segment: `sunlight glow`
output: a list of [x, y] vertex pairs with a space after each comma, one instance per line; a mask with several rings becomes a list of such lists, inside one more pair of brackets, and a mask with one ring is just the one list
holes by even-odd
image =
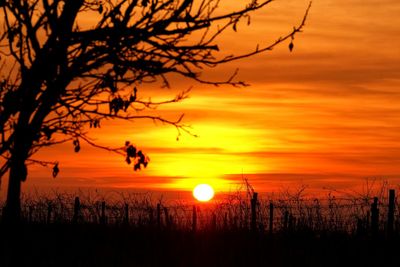
[[205, 202], [211, 200], [214, 196], [214, 191], [212, 187], [210, 185], [206, 184], [198, 184], [193, 190], [193, 195], [198, 201]]

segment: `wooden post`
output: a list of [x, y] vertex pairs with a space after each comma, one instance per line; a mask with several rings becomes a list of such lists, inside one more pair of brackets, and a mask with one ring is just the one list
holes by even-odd
[[153, 209], [151, 206], [149, 209], [149, 224], [151, 227], [155, 225], [153, 225], [154, 221]]
[[52, 207], [51, 203], [48, 203], [47, 216], [47, 224], [51, 223], [52, 208]]
[[196, 232], [197, 226], [197, 209], [196, 205], [193, 205], [192, 221], [192, 231], [195, 232]]
[[126, 202], [124, 208], [124, 222], [127, 226], [129, 223], [129, 206]]
[[81, 205], [80, 206], [80, 201], [79, 197], [75, 197], [74, 206], [73, 222], [76, 223], [77, 223], [80, 215]]
[[100, 223], [102, 224], [106, 224], [106, 217], [105, 213], [106, 205], [105, 201], [102, 201], [101, 206], [101, 212]]
[[169, 228], [170, 226], [170, 218], [169, 216], [167, 207], [164, 207], [165, 223], [166, 227]]
[[160, 228], [161, 226], [161, 205], [159, 202], [157, 205], [157, 218], [156, 216], [157, 222], [157, 228]]
[[258, 193], [254, 192], [251, 201], [251, 224], [250, 226], [252, 231], [257, 231], [257, 203]]
[[269, 214], [270, 215], [269, 220], [269, 233], [271, 234], [273, 233], [273, 229], [274, 213], [274, 206], [272, 202], [270, 202], [270, 206], [268, 207], [270, 207]]
[[391, 236], [393, 234], [394, 224], [394, 220], [395, 202], [395, 191], [394, 189], [390, 189], [389, 191], [389, 195], [388, 212], [387, 228], [387, 232], [388, 236]]
[[285, 211], [284, 216], [283, 226], [285, 231], [288, 229], [289, 213], [288, 211]]
[[371, 229], [373, 234], [376, 235], [378, 234], [379, 228], [379, 215], [378, 202], [378, 198], [376, 197], [374, 197], [373, 203], [371, 206]]

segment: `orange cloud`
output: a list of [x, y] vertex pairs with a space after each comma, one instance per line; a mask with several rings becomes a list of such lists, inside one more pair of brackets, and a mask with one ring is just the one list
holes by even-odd
[[[94, 149], [84, 145], [81, 153], [75, 154], [70, 144], [44, 150], [38, 154], [38, 158], [60, 160], [61, 174], [57, 179], [50, 178], [50, 170], [37, 167], [30, 168], [30, 176], [25, 187], [42, 186], [53, 186], [104, 187], [173, 190], [190, 190], [195, 183], [204, 181], [217, 184], [217, 190], [230, 189], [236, 183], [240, 183], [242, 172], [253, 181], [258, 191], [301, 182], [309, 184], [315, 189], [331, 186], [339, 188], [350, 188], [362, 183], [364, 177], [379, 176], [397, 183], [400, 176], [400, 106], [400, 76], [400, 37], [399, 33], [400, 17], [400, 2], [391, 0], [380, 1], [379, 5], [355, 0], [343, 1], [315, 1], [304, 33], [296, 36], [294, 53], [289, 53], [286, 43], [268, 53], [210, 70], [206, 70], [203, 76], [213, 80], [228, 76], [239, 66], [240, 70], [237, 78], [253, 85], [242, 89], [223, 87], [211, 88], [171, 76], [172, 90], [161, 89], [154, 85], [144, 85], [139, 88], [140, 97], [168, 98], [194, 85], [191, 97], [183, 102], [159, 108], [151, 113], [174, 118], [185, 112], [185, 121], [193, 125], [193, 133], [198, 134], [199, 138], [184, 135], [179, 142], [175, 141], [177, 133], [173, 127], [160, 125], [156, 126], [150, 121], [137, 121], [133, 123], [123, 123], [115, 121], [104, 122], [101, 129], [92, 130], [92, 135], [101, 145], [120, 146], [129, 139], [149, 154], [151, 161], [148, 169], [136, 173], [124, 161], [123, 157]], [[238, 25], [239, 33], [228, 31], [220, 41], [223, 53], [241, 52], [253, 50], [256, 44], [266, 44], [288, 31], [300, 20], [308, 1], [277, 1], [268, 9], [252, 16], [252, 24], [248, 27], [244, 22]]]

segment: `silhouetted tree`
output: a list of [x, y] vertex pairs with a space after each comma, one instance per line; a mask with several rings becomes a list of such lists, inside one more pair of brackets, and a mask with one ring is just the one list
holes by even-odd
[[124, 120], [149, 119], [172, 125], [178, 130], [178, 134], [189, 129], [182, 123], [182, 115], [176, 120], [169, 120], [159, 116], [147, 115], [139, 112], [164, 104], [181, 101], [187, 97], [188, 91], [181, 92], [174, 99], [158, 102], [141, 100], [137, 87], [144, 83], [160, 81], [168, 87], [168, 74], [175, 73], [202, 83], [215, 85], [228, 84], [235, 86], [245, 86], [244, 82], [234, 80], [235, 74], [225, 81], [204, 81], [199, 75], [203, 67], [210, 67], [267, 51], [285, 40], [290, 40], [289, 49], [293, 49], [293, 36], [303, 28], [308, 10], [300, 24], [284, 36], [264, 47], [258, 47], [246, 54], [218, 57], [219, 47], [215, 44], [218, 36], [231, 26], [236, 31], [236, 24], [243, 19], [250, 21], [250, 13], [268, 5], [272, 0], [250, 0], [237, 11], [224, 11], [218, 8], [218, 0], [18, 0], [0, 0], [1, 16], [0, 45], [2, 77], [0, 84], [0, 129], [1, 141], [0, 152], [3, 163], [0, 172], [0, 177], [9, 172], [7, 203], [3, 215], [8, 222], [19, 220], [21, 183], [27, 179], [27, 164], [36, 163], [52, 166], [54, 178], [59, 172], [58, 163], [41, 161], [31, 157], [42, 148], [71, 141], [77, 153], [82, 141], [94, 146], [115, 151], [124, 155], [128, 163], [133, 162], [135, 171], [147, 165], [148, 157], [127, 141], [124, 147], [114, 149], [97, 145], [86, 135], [88, 126], [98, 128], [104, 119], [120, 119]]

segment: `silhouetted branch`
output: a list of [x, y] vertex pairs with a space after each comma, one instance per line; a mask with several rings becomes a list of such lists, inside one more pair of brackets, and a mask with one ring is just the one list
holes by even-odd
[[[0, 30], [0, 51], [2, 58], [0, 85], [0, 156], [8, 158], [0, 171], [0, 175], [9, 170], [14, 197], [7, 200], [7, 205], [18, 206], [19, 200], [15, 195], [20, 193], [20, 181], [25, 181], [27, 174], [26, 163], [47, 163], [29, 158], [42, 148], [72, 141], [76, 153], [80, 150], [79, 138], [93, 146], [126, 155], [127, 162], [134, 161], [134, 171], [147, 166], [148, 158], [129, 143], [123, 149], [103, 147], [87, 137], [88, 127], [98, 128], [103, 120], [116, 119], [131, 121], [146, 119], [175, 127], [177, 131], [177, 140], [183, 132], [192, 135], [190, 126], [183, 123], [183, 114], [176, 119], [170, 119], [153, 112], [159, 106], [182, 101], [188, 97], [189, 90], [180, 92], [175, 98], [157, 101], [145, 100], [139, 96], [142, 84], [161, 81], [164, 87], [170, 87], [171, 74], [176, 74], [200, 83], [214, 85], [247, 86], [245, 82], [236, 80], [237, 70], [225, 79], [215, 81], [199, 78], [204, 69], [248, 57], [271, 50], [277, 45], [289, 39], [293, 39], [304, 27], [311, 5], [307, 8], [301, 23], [290, 32], [270, 44], [243, 54], [220, 56], [217, 40], [229, 27], [237, 32], [237, 24], [243, 19], [250, 21], [250, 13], [265, 7], [273, 0], [249, 0], [247, 5], [232, 11], [220, 9], [220, 0], [166, 0], [162, 1], [110, 0], [76, 0], [72, 1], [50, 0], [28, 0], [24, 1], [0, 1], [0, 12], [3, 18], [3, 26]], [[82, 23], [83, 16], [90, 16], [96, 21]], [[53, 177], [59, 172], [58, 164], [53, 163]], [[288, 48], [293, 50], [293, 41]]]

